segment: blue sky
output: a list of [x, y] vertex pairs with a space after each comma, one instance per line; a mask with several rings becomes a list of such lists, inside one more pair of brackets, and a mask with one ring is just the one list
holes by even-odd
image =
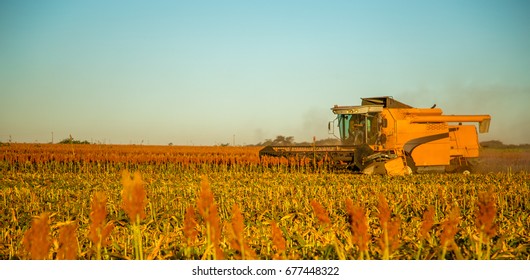
[[327, 122], [335, 118], [329, 109], [334, 105], [358, 105], [361, 97], [388, 95], [416, 107], [429, 107], [435, 103], [447, 114], [489, 114], [493, 117], [489, 133], [480, 135], [480, 141], [496, 139], [513, 144], [530, 143], [530, 16], [530, 1], [192, 1], [0, 1], [0, 141], [33, 142], [50, 142], [53, 132], [55, 142], [71, 135], [76, 139], [109, 143], [211, 145], [234, 142], [238, 145], [258, 143], [277, 135], [294, 136], [296, 141], [327, 138]]

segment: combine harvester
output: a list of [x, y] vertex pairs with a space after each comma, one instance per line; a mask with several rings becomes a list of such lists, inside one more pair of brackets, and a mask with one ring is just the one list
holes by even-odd
[[339, 130], [341, 145], [329, 146], [267, 146], [260, 151], [260, 157], [267, 156], [294, 158], [306, 158], [329, 161], [333, 166], [347, 168], [355, 172], [370, 174], [402, 175], [416, 173], [439, 172], [456, 172], [469, 173], [472, 168], [471, 159], [479, 157], [479, 146], [477, 130], [475, 125], [461, 123], [479, 123], [479, 133], [488, 133], [491, 117], [487, 115], [443, 115], [441, 109], [433, 107], [429, 108], [415, 108], [386, 96], [384, 97], [362, 98], [361, 106], [335, 106], [331, 109], [338, 117], [328, 124], [328, 132], [335, 135], [335, 127]]

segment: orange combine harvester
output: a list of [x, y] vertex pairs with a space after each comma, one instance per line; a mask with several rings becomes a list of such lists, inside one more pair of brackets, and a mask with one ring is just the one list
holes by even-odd
[[479, 133], [488, 133], [491, 117], [487, 115], [444, 115], [441, 109], [433, 107], [429, 108], [415, 108], [386, 96], [384, 97], [363, 98], [360, 106], [335, 106], [331, 109], [338, 117], [328, 125], [328, 131], [334, 135], [337, 128], [342, 145], [326, 146], [267, 146], [260, 151], [260, 156], [310, 157], [329, 160], [336, 166], [345, 167], [354, 171], [369, 174], [381, 174], [398, 175], [429, 172], [458, 172], [469, 173], [472, 168], [471, 159], [479, 157], [479, 146], [477, 130], [475, 125], [462, 123], [478, 123]]

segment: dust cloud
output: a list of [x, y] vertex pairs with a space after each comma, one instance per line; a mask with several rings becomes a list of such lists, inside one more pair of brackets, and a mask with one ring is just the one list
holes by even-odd
[[488, 114], [492, 117], [489, 133], [483, 134], [479, 134], [480, 141], [495, 140], [499, 140], [506, 144], [523, 144], [530, 143], [530, 131], [528, 123], [530, 119], [530, 87], [523, 87], [496, 85], [483, 86], [479, 85], [454, 83], [443, 87], [437, 90], [430, 88], [419, 88], [415, 90], [404, 92], [394, 97], [398, 100], [415, 107], [430, 107], [434, 104], [443, 110], [444, 114], [451, 115], [469, 115]]
[[322, 108], [311, 108], [306, 111], [303, 115], [302, 126], [303, 130], [298, 134], [304, 139], [298, 139], [301, 140], [311, 142], [314, 135], [318, 139], [325, 139], [333, 136], [328, 134], [327, 126], [329, 121], [332, 121], [335, 117], [329, 108], [332, 106], [325, 106]]

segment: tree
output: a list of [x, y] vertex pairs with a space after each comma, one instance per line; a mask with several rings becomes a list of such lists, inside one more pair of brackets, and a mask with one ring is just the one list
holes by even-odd
[[66, 138], [60, 141], [59, 144], [89, 144], [91, 143], [86, 140], [82, 141], [78, 140], [74, 140], [71, 134], [69, 138]]

